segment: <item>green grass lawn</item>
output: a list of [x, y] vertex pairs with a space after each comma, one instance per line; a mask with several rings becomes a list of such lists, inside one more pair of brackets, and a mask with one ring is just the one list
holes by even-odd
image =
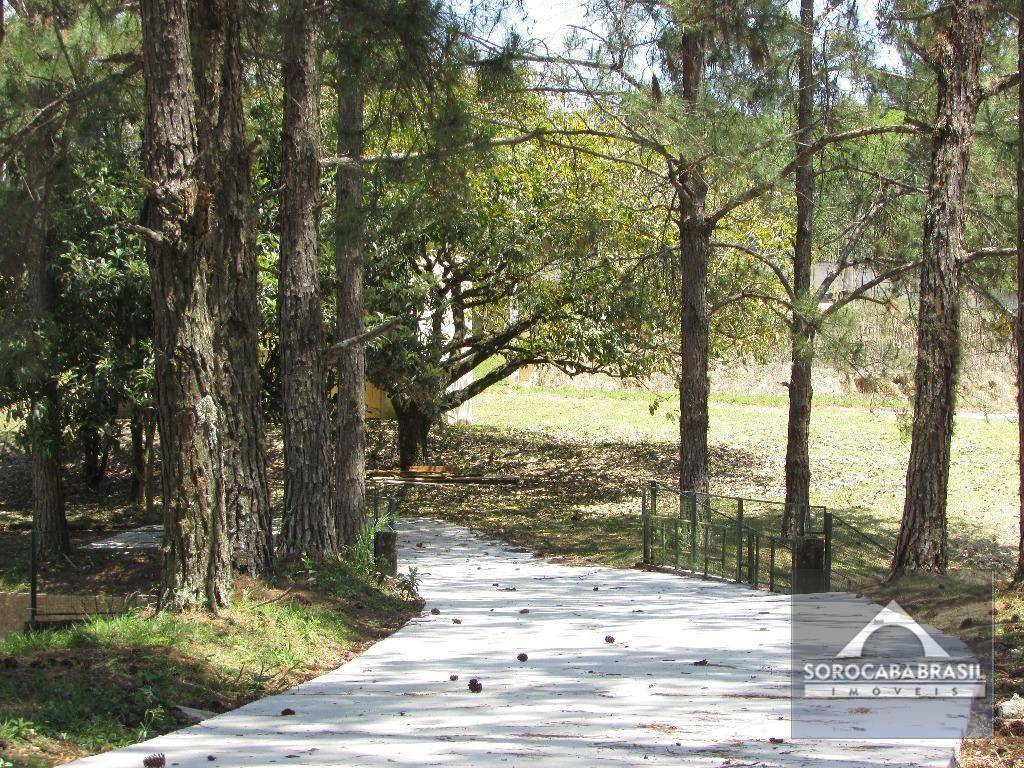
[[[854, 396], [840, 399], [821, 398], [815, 403], [811, 427], [812, 503], [824, 505], [880, 533], [892, 535], [897, 528], [902, 509], [904, 478], [909, 447], [904, 417], [891, 407], [868, 408], [869, 399]], [[473, 400], [474, 425], [477, 429], [521, 432], [565, 441], [598, 444], [643, 444], [668, 446], [673, 452], [678, 439], [678, 407], [671, 393], [540, 390], [503, 386], [487, 391]], [[953, 442], [949, 508], [952, 549], [969, 553], [975, 563], [1005, 564], [1017, 539], [1017, 424], [1011, 421], [958, 418]], [[711, 404], [712, 491], [716, 493], [783, 499], [787, 408], [784, 398], [713, 398]], [[662, 466], [652, 465], [649, 475], [662, 477]]]

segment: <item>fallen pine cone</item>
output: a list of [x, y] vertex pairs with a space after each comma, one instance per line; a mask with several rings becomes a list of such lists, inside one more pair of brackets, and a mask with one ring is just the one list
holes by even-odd
[[454, 673], [449, 676], [450, 681], [456, 681], [459, 679], [459, 675]]
[[518, 661], [522, 662], [526, 662], [528, 659], [528, 655], [524, 652], [520, 652], [517, 656]]
[[146, 757], [143, 761], [143, 766], [146, 768], [163, 768], [166, 764], [166, 759], [164, 753], [158, 753]]
[[527, 614], [531, 611], [527, 608], [523, 608], [518, 612], [521, 614]]
[[610, 644], [615, 642], [615, 638], [611, 635], [606, 635], [604, 639], [605, 639], [605, 642]]
[[462, 624], [462, 620], [458, 618], [453, 618], [452, 621], [453, 624]]
[[296, 714], [295, 710], [290, 708], [286, 708], [281, 711], [280, 716], [292, 716]]
[[481, 692], [483, 687], [481, 682], [477, 678], [473, 678], [469, 681], [468, 686], [469, 690], [474, 693], [478, 693]]
[[433, 615], [438, 615], [442, 612], [437, 608], [432, 608], [430, 612]]

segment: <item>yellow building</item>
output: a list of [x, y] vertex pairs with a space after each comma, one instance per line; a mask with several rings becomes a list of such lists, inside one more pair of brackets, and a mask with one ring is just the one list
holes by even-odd
[[369, 381], [366, 381], [365, 390], [365, 417], [368, 419], [391, 419], [395, 418], [395, 412], [391, 402], [384, 392]]

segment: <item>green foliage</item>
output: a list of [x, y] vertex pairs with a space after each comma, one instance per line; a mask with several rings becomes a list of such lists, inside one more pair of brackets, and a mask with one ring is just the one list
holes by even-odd
[[[382, 314], [406, 317], [402, 329], [371, 349], [368, 371], [371, 379], [393, 396], [434, 414], [456, 405], [464, 395], [449, 388], [466, 372], [500, 355], [502, 364], [481, 375], [476, 382], [493, 382], [523, 363], [550, 362], [568, 371], [605, 370], [622, 375], [636, 375], [654, 368], [657, 353], [651, 341], [654, 307], [642, 281], [632, 279], [649, 244], [640, 212], [621, 202], [625, 174], [615, 163], [550, 145], [527, 145], [443, 157], [438, 163], [417, 165], [398, 175], [382, 173], [372, 178], [366, 283], [369, 308]], [[534, 109], [531, 120], [545, 121], [544, 112]]]
[[[153, 384], [148, 270], [141, 242], [123, 224], [137, 214], [138, 186], [122, 172], [104, 166], [82, 169], [67, 181], [70, 189], [59, 210], [53, 234], [57, 243], [50, 268], [56, 289], [53, 313], [39, 322], [32, 322], [24, 315], [15, 314], [15, 327], [0, 340], [0, 407], [7, 408], [17, 417], [26, 417], [30, 410], [49, 407], [34, 396], [45, 387], [56, 384], [61, 405], [60, 423], [110, 428], [121, 404], [127, 403], [149, 408]], [[26, 443], [35, 445], [32, 434], [24, 433]], [[25, 420], [26, 425], [41, 421], [37, 418]]]

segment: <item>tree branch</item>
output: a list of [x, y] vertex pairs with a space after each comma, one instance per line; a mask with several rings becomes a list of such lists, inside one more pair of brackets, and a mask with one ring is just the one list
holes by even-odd
[[713, 247], [728, 248], [736, 250], [746, 254], [768, 267], [776, 276], [785, 290], [788, 297], [792, 300], [794, 297], [794, 292], [787, 276], [780, 266], [752, 248], [738, 243], [714, 241], [709, 244]]
[[832, 145], [862, 138], [890, 133], [907, 134], [917, 134], [922, 132], [921, 128], [915, 125], [905, 123], [890, 125], [873, 125], [821, 137], [803, 151], [799, 153], [769, 180], [757, 183], [727, 201], [706, 219], [708, 226], [714, 228], [720, 220], [737, 208], [756, 199], [778, 185], [792, 173], [798, 164]]
[[865, 296], [868, 292], [882, 283], [921, 265], [921, 259], [896, 267], [878, 275], [849, 294], [834, 302], [821, 313], [822, 320], [848, 304]]
[[984, 100], [1002, 93], [1018, 84], [1021, 79], [1021, 74], [1019, 71], [1014, 73], [995, 77], [983, 84], [981, 91], [980, 100]]
[[328, 362], [334, 361], [342, 352], [355, 346], [367, 343], [372, 340], [379, 337], [398, 326], [401, 322], [401, 318], [396, 316], [360, 334], [345, 339], [330, 345], [326, 351]]
[[0, 166], [6, 164], [19, 150], [24, 141], [35, 131], [47, 124], [57, 116], [63, 107], [83, 100], [112, 86], [129, 79], [142, 70], [141, 59], [132, 62], [123, 70], [83, 87], [70, 90], [39, 109], [27, 123], [0, 143], [5, 148], [0, 156]]

